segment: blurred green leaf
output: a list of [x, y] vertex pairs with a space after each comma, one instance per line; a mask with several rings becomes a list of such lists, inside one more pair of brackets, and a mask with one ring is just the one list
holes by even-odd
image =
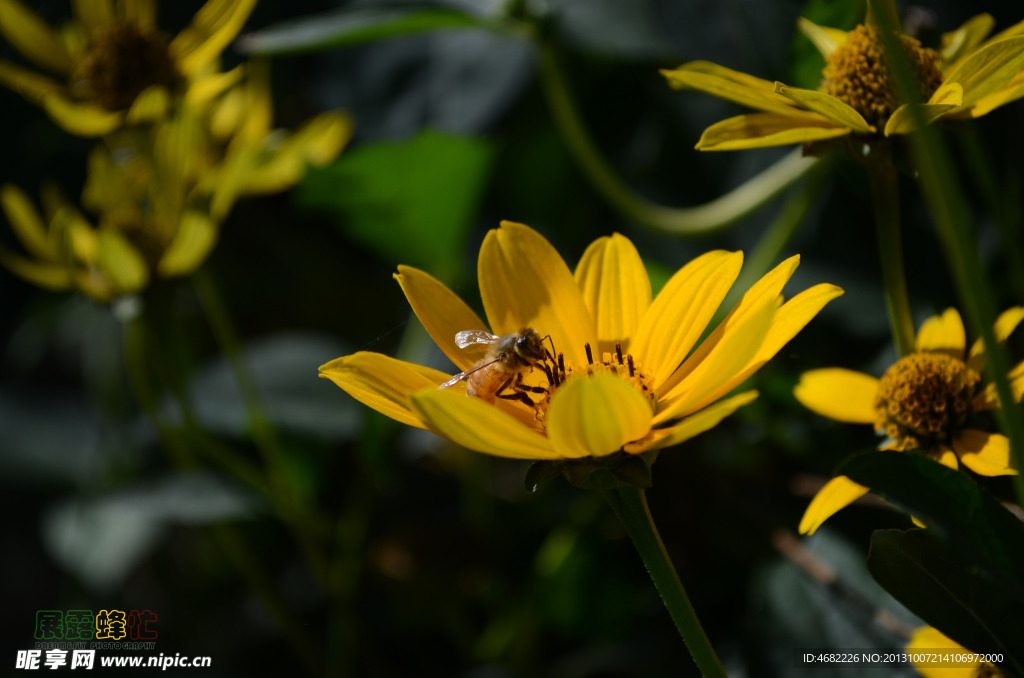
[[284, 21], [241, 37], [237, 43], [238, 50], [251, 54], [289, 54], [318, 51], [440, 29], [482, 27], [485, 23], [471, 15], [453, 9], [378, 6], [346, 9]]
[[297, 190], [297, 201], [304, 206], [326, 210], [339, 217], [345, 231], [350, 237], [376, 252], [390, 264], [408, 264], [425, 270], [443, 280], [450, 281], [458, 271], [465, 239], [489, 176], [494, 154], [493, 144], [485, 140], [451, 135], [433, 131], [425, 131], [408, 140], [364, 146], [344, 155], [332, 165], [322, 169], [312, 169]]
[[[843, 30], [850, 30], [863, 21], [866, 11], [866, 0], [808, 0], [801, 15], [816, 24]], [[817, 48], [800, 31], [795, 31], [790, 50], [789, 80], [796, 86], [816, 90], [820, 83], [825, 62]]]
[[936, 539], [932, 530], [915, 529], [910, 531], [880, 530], [873, 533], [868, 558], [868, 568], [879, 584], [926, 622], [970, 650], [981, 653], [997, 652], [1005, 654], [1004, 666], [1016, 675], [1024, 675], [1024, 616], [1019, 612], [1024, 606], [1024, 601], [978, 571], [962, 562], [955, 550]]
[[841, 467], [839, 473], [871, 488], [874, 492], [899, 505], [927, 524], [930, 531], [947, 540], [961, 553], [1020, 586], [1024, 572], [1024, 525], [987, 492], [963, 475], [917, 453], [873, 452], [856, 456]]

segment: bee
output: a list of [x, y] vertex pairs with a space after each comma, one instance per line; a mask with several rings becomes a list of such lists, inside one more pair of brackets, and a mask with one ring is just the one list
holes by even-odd
[[536, 406], [528, 393], [547, 394], [549, 389], [538, 386], [529, 386], [522, 383], [524, 374], [538, 365], [547, 375], [550, 386], [558, 386], [564, 373], [564, 367], [560, 370], [554, 358], [553, 341], [551, 353], [543, 344], [544, 339], [551, 341], [550, 336], [541, 337], [538, 331], [532, 328], [523, 328], [517, 332], [503, 336], [498, 336], [482, 330], [470, 330], [459, 332], [454, 340], [459, 348], [486, 347], [487, 354], [471, 368], [456, 375], [438, 388], [446, 389], [463, 380], [467, 380], [467, 395], [493, 404], [497, 398], [520, 402], [530, 407]]

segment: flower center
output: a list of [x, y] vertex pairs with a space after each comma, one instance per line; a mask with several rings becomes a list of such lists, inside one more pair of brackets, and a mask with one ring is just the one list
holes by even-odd
[[155, 85], [171, 86], [180, 80], [180, 75], [168, 52], [166, 38], [157, 34], [143, 34], [133, 21], [109, 25], [94, 37], [77, 67], [74, 75], [75, 87], [87, 98], [110, 110], [121, 110], [129, 108], [139, 94], [148, 87]]
[[563, 354], [559, 353], [553, 366], [545, 364], [540, 368], [547, 376], [547, 386], [541, 398], [535, 399], [537, 418], [543, 423], [551, 398], [560, 386], [568, 379], [584, 376], [593, 376], [597, 374], [611, 374], [629, 383], [648, 400], [653, 408], [657, 401], [657, 395], [654, 389], [654, 377], [642, 362], [630, 354], [623, 352], [620, 344], [616, 343], [614, 353], [605, 352], [600, 356], [596, 356], [589, 342], [585, 347], [588, 362], [587, 366], [577, 366], [570, 360], [566, 360]]
[[[820, 90], [844, 102], [859, 112], [867, 122], [881, 131], [900, 103], [894, 92], [893, 81], [877, 27], [862, 24], [847, 34], [846, 42], [827, 57]], [[899, 34], [905, 56], [912, 65], [922, 97], [928, 99], [942, 83], [943, 77], [938, 67], [940, 56], [936, 51], [923, 47], [919, 41], [906, 35]]]
[[874, 427], [896, 441], [896, 449], [928, 448], [936, 444], [950, 442], [955, 430], [963, 425], [968, 415], [975, 386], [980, 380], [980, 375], [960, 360], [943, 353], [914, 353], [899, 360], [887, 370], [881, 379], [875, 401], [876, 418]]

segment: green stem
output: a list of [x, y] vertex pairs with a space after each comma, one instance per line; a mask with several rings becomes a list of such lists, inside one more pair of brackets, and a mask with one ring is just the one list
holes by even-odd
[[893, 337], [900, 356], [906, 356], [914, 351], [915, 339], [914, 324], [910, 308], [903, 262], [898, 173], [888, 158], [884, 158], [868, 167], [883, 281]]
[[[993, 326], [996, 316], [996, 306], [979, 257], [970, 211], [960, 186], [949, 150], [936, 128], [925, 123], [923, 113], [916, 107], [910, 107], [918, 130], [909, 136], [912, 155], [921, 188], [943, 247], [971, 327], [984, 341], [988, 375], [995, 383], [1001, 406], [997, 413], [1002, 429], [1009, 437], [1013, 466], [1024, 472], [1024, 411], [1014, 400], [1007, 374], [1010, 369], [1010, 362], [1005, 350], [995, 339]], [[881, 30], [886, 51], [891, 57], [892, 70], [902, 99], [911, 103], [919, 100], [919, 89], [915, 83], [910, 67], [893, 30]], [[1018, 503], [1024, 506], [1024, 477], [1017, 475], [1013, 477]], [[895, 29], [891, 22], [882, 23], [883, 28]]]
[[[158, 433], [161, 444], [175, 468], [183, 470], [197, 467], [189, 441], [176, 429], [165, 421], [159, 410], [161, 389], [153, 375], [161, 362], [159, 351], [151, 330], [141, 316], [125, 323], [123, 330], [123, 345], [126, 370], [138, 403]], [[234, 526], [224, 524], [209, 527], [215, 539], [272, 615], [299, 657], [306, 665], [311, 675], [323, 675], [323, 670], [317, 649], [302, 629], [302, 624], [296, 619], [259, 564], [260, 560], [250, 551]]]
[[240, 341], [212, 276], [203, 268], [192, 275], [193, 284], [219, 347], [227, 359], [240, 390], [248, 413], [256, 445], [263, 457], [275, 506], [282, 519], [290, 526], [312, 574], [325, 591], [328, 587], [328, 562], [318, 544], [317, 521], [310, 519], [303, 503], [294, 493], [289, 480], [290, 475], [276, 434], [268, 417], [257, 387], [245, 361]]
[[624, 218], [643, 226], [668, 234], [686, 236], [705, 235], [724, 228], [740, 220], [773, 199], [817, 164], [817, 159], [802, 157], [802, 149], [797, 149], [736, 189], [704, 205], [684, 208], [670, 208], [655, 204], [636, 194], [622, 181], [594, 143], [569, 88], [554, 45], [543, 37], [539, 42], [540, 72], [541, 83], [553, 118], [571, 154], [596, 191]]
[[704, 678], [727, 678], [724, 669], [702, 627], [661, 539], [649, 510], [643, 491], [632, 487], [621, 487], [603, 492], [606, 499], [626, 529], [649, 572], [692, 657]]

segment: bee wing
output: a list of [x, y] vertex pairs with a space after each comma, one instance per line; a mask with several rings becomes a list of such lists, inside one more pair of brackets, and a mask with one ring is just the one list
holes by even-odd
[[482, 330], [467, 330], [456, 333], [455, 342], [458, 347], [462, 349], [466, 349], [472, 346], [478, 346], [489, 347], [497, 343], [502, 338]]
[[500, 361], [497, 359], [480, 364], [478, 364], [468, 370], [461, 372], [439, 386], [438, 390], [446, 389], [453, 386], [479, 370]]

